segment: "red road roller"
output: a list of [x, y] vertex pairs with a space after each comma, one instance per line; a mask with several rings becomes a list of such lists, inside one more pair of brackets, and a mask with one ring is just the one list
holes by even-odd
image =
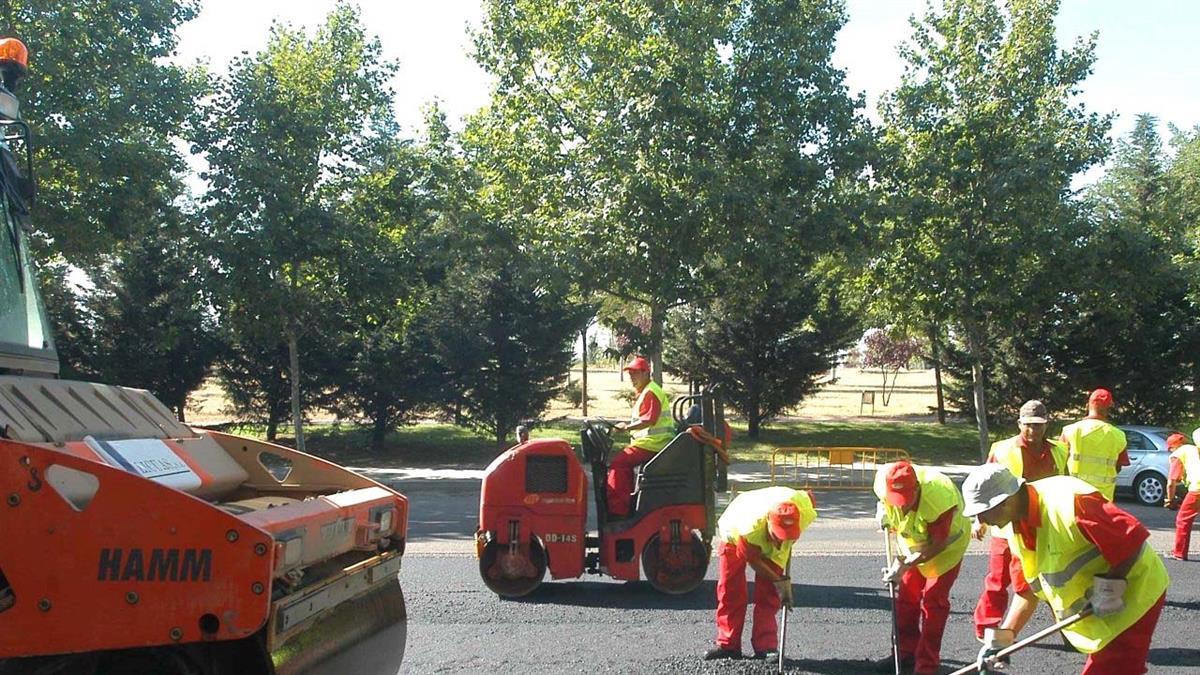
[[[725, 490], [728, 435], [720, 402], [710, 388], [697, 395], [680, 397], [671, 408], [678, 432], [671, 442], [637, 470], [631, 517], [615, 520], [608, 518], [605, 485], [613, 424], [589, 419], [582, 426], [579, 453], [563, 439], [540, 439], [523, 442], [505, 451], [491, 463], [483, 477], [476, 547], [483, 583], [503, 598], [528, 595], [541, 584], [548, 569], [553, 579], [578, 578], [586, 572], [632, 581], [645, 577], [654, 588], [667, 594], [685, 594], [698, 586], [706, 573], [715, 526], [715, 490]], [[598, 525], [596, 533], [588, 532], [588, 479], [583, 462], [589, 463]]]

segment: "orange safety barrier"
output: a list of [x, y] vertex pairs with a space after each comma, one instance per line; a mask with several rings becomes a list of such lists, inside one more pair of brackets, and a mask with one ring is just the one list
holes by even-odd
[[876, 470], [883, 465], [903, 459], [910, 459], [909, 453], [904, 449], [859, 447], [784, 447], [773, 450], [771, 462], [771, 483], [806, 489], [872, 489]]

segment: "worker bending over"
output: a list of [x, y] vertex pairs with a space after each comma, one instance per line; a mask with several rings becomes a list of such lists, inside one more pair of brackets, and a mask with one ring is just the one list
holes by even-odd
[[[1170, 557], [1179, 560], [1187, 560], [1190, 546], [1191, 529], [1198, 513], [1198, 502], [1200, 502], [1200, 451], [1195, 444], [1186, 444], [1186, 438], [1181, 434], [1172, 434], [1167, 440], [1167, 446], [1170, 451], [1168, 484], [1164, 502], [1164, 507], [1171, 508], [1175, 506], [1176, 485], [1180, 482], [1185, 482], [1188, 487], [1176, 517], [1176, 528], [1174, 549]], [[1200, 444], [1200, 427], [1193, 431], [1193, 440]]]
[[741, 641], [748, 600], [745, 569], [748, 564], [755, 572], [754, 611], [751, 642], [755, 658], [773, 659], [778, 657], [778, 643], [776, 614], [782, 603], [790, 608], [792, 601], [791, 579], [785, 573], [793, 544], [817, 516], [810, 492], [775, 486], [742, 493], [731, 501], [719, 519], [717, 552], [718, 562], [717, 605], [716, 613], [717, 631], [716, 646], [705, 654], [705, 660], [742, 658]]
[[671, 419], [669, 399], [660, 386], [651, 380], [650, 363], [640, 356], [633, 359], [625, 368], [637, 395], [633, 405], [630, 421], [616, 424], [615, 429], [630, 431], [631, 443], [612, 458], [607, 478], [607, 503], [610, 516], [621, 518], [630, 516], [635, 471], [637, 467], [648, 462], [674, 438], [674, 426]]
[[1092, 486], [1076, 478], [1063, 475], [1026, 483], [1003, 465], [992, 463], [974, 469], [962, 486], [966, 512], [991, 527], [1006, 528], [1012, 550], [1021, 559], [1021, 569], [1030, 589], [1016, 595], [999, 629], [989, 629], [979, 657], [980, 666], [990, 666], [996, 653], [1013, 642], [1036, 608], [1036, 596], [1048, 601], [1058, 621], [1091, 606], [1094, 613], [1061, 630], [1076, 649], [1089, 655], [1083, 667], [1083, 675], [1137, 675], [1145, 673], [1150, 642], [1162, 608], [1169, 579], [1164, 564], [1147, 543], [1148, 531], [1136, 518], [1112, 504]]
[[[918, 674], [937, 673], [940, 662], [940, 646], [950, 609], [949, 592], [959, 572], [963, 556], [969, 542], [970, 521], [962, 515], [962, 499], [950, 479], [934, 469], [916, 466], [905, 460], [886, 465], [877, 471], [873, 489], [880, 502], [880, 526], [896, 533], [904, 559], [897, 559], [884, 574], [884, 582], [898, 584], [896, 611], [898, 652], [902, 668]], [[880, 672], [893, 672], [895, 665], [890, 656], [876, 664]]]
[[1067, 469], [1069, 474], [1090, 484], [1110, 502], [1114, 496], [1117, 474], [1121, 467], [1130, 464], [1126, 449], [1126, 438], [1124, 432], [1109, 422], [1108, 418], [1114, 403], [1112, 395], [1107, 389], [1096, 389], [1090, 395], [1088, 401], [1088, 414], [1086, 418], [1065, 427], [1062, 434], [1062, 440], [1068, 447]]
[[[1016, 436], [993, 443], [987, 461], [1007, 467], [1015, 475], [1029, 481], [1065, 474], [1067, 451], [1064, 443], [1046, 438], [1048, 415], [1045, 405], [1034, 399], [1021, 405], [1018, 421], [1019, 432]], [[983, 588], [974, 612], [976, 638], [983, 639], [985, 629], [999, 627], [1007, 609], [1009, 598], [1008, 588], [1019, 579], [1022, 584], [1015, 589], [1018, 594], [1027, 590], [1019, 571], [1020, 559], [1013, 556], [1006, 538], [993, 535], [990, 542], [989, 562]], [[974, 535], [980, 540], [988, 527], [981, 523], [976, 525]]]

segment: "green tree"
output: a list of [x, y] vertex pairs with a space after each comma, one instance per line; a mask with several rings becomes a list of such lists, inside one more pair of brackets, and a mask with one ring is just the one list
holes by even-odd
[[318, 324], [346, 302], [343, 278], [357, 274], [352, 268], [365, 261], [353, 253], [359, 240], [376, 236], [372, 229], [342, 218], [339, 205], [349, 182], [364, 171], [370, 160], [396, 134], [387, 82], [395, 68], [382, 60], [379, 42], [366, 36], [356, 9], [339, 4], [311, 37], [286, 25], [274, 25], [265, 50], [233, 61], [229, 74], [216, 85], [199, 142], [211, 168], [203, 175], [210, 184], [206, 206], [221, 287], [221, 302], [263, 308], [253, 312], [272, 329], [258, 334], [280, 336], [288, 346], [289, 378], [297, 447], [304, 449], [301, 386], [300, 343], [307, 329]]
[[882, 100], [884, 154], [876, 175], [889, 198], [880, 254], [871, 264], [874, 282], [897, 299], [909, 294], [926, 305], [920, 314], [927, 317], [945, 316], [945, 325], [961, 340], [969, 362], [981, 457], [988, 451], [988, 376], [997, 359], [997, 346], [1007, 328], [1024, 320], [1037, 321], [1072, 267], [1052, 264], [1055, 243], [1070, 240], [1064, 233], [1076, 221], [1070, 199], [1072, 178], [1104, 157], [1109, 118], [1089, 113], [1072, 100], [1094, 62], [1095, 36], [1060, 51], [1054, 34], [1058, 0], [945, 0], [940, 11], [931, 4], [922, 21], [913, 20], [912, 40], [900, 49], [907, 67], [900, 86]]
[[[756, 0], [686, 3], [563, 0], [552, 2], [488, 0], [477, 42], [478, 61], [498, 79], [490, 108], [496, 163], [527, 185], [525, 207], [534, 225], [527, 238], [533, 246], [577, 269], [587, 285], [640, 306], [649, 320], [649, 351], [660, 382], [662, 329], [669, 309], [717, 294], [715, 286], [734, 264], [725, 259], [726, 249], [740, 247], [749, 229], [773, 225], [794, 243], [829, 224], [820, 218], [833, 200], [820, 192], [853, 170], [843, 151], [855, 126], [853, 101], [846, 95], [841, 72], [829, 65], [836, 33], [846, 18], [841, 3], [824, 0]], [[739, 250], [731, 253], [740, 261], [750, 258]]]
[[42, 260], [60, 252], [71, 264], [87, 266], [161, 224], [181, 189], [175, 178], [186, 168], [174, 143], [192, 112], [205, 80], [201, 71], [169, 64], [177, 43], [176, 29], [195, 16], [199, 4], [190, 0], [141, 0], [137, 2], [87, 2], [80, 0], [6, 0], [0, 3], [0, 34], [22, 38], [29, 48], [31, 64], [20, 93], [23, 115], [35, 130], [35, 163], [40, 194], [35, 219]]
[[439, 173], [441, 133], [445, 123], [436, 109], [429, 120], [438, 139], [416, 148], [406, 143], [397, 143], [351, 186], [344, 206], [346, 219], [368, 226], [377, 236], [360, 238], [354, 253], [365, 261], [347, 281], [350, 288], [334, 334], [334, 357], [325, 365], [322, 380], [331, 385], [326, 405], [341, 415], [366, 420], [370, 427], [371, 446], [374, 451], [383, 451], [387, 432], [412, 421], [420, 410], [441, 400], [443, 393], [425, 324], [441, 309], [429, 303], [440, 260], [430, 260], [424, 236], [437, 214], [432, 209], [441, 200], [431, 179]]
[[[1023, 399], [1039, 397], [1062, 416], [1082, 409], [1085, 391], [1101, 386], [1112, 389], [1120, 402], [1118, 413], [1123, 421], [1167, 424], [1191, 415], [1195, 405], [1191, 388], [1198, 374], [1196, 353], [1200, 350], [1200, 323], [1175, 255], [1186, 248], [1183, 224], [1172, 215], [1167, 181], [1172, 162], [1163, 149], [1154, 117], [1141, 115], [1129, 137], [1119, 139], [1112, 168], [1085, 195], [1072, 236], [1050, 248], [1060, 250], [1059, 265], [1073, 272], [1055, 286], [1055, 297], [1036, 308], [1036, 313], [1005, 328], [994, 345], [995, 356], [989, 374], [989, 391], [1000, 403], [991, 409], [1010, 419]], [[965, 354], [955, 354], [959, 375], [966, 375]]]
[[435, 301], [439, 311], [429, 320], [437, 356], [443, 365], [444, 375], [441, 381], [462, 421], [501, 444], [520, 421], [537, 416], [561, 390], [573, 359], [573, 339], [586, 320], [586, 311], [572, 305], [565, 295], [557, 295], [538, 284], [527, 265], [517, 258], [507, 258], [485, 267], [477, 261], [467, 261], [448, 275]]
[[187, 239], [179, 236], [178, 227], [165, 227], [127, 246], [109, 273], [99, 280], [94, 291], [88, 294], [88, 306], [95, 318], [93, 371], [100, 381], [148, 389], [183, 420], [187, 396], [202, 383], [216, 355], [217, 343], [197, 263], [201, 259]]
[[721, 394], [747, 421], [749, 438], [758, 438], [761, 426], [819, 389], [818, 377], [829, 370], [837, 352], [852, 343], [856, 324], [841, 307], [837, 296], [813, 281], [797, 283], [792, 279], [771, 279], [753, 291], [710, 301], [697, 311], [692, 308], [677, 310], [682, 316], [672, 322], [667, 343], [673, 370], [695, 381], [721, 383]]

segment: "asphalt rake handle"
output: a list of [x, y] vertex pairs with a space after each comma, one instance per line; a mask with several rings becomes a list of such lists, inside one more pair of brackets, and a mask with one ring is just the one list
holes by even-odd
[[[791, 609], [791, 605], [783, 604], [778, 649], [778, 657], [777, 672], [781, 674], [784, 672], [785, 649], [787, 629], [787, 618]], [[790, 586], [791, 582], [790, 571], [791, 563], [791, 553], [789, 550], [789, 555], [784, 572]]]
[[[1056, 623], [1033, 634], [997, 652], [993, 658], [1001, 658], [1012, 654], [1050, 635], [1070, 626], [1092, 614], [1092, 608], [1088, 606], [1078, 613], [1071, 615]], [[966, 675], [970, 673], [979, 672], [979, 663], [973, 663], [952, 673], [951, 675]]]
[[[891, 643], [894, 671], [894, 675], [900, 675], [901, 666], [897, 636], [898, 631], [897, 608], [897, 597], [895, 583], [889, 580], [888, 585], [889, 595], [891, 602]], [[894, 551], [892, 530], [885, 527], [884, 532], [887, 563], [885, 569], [890, 570], [893, 563]]]

